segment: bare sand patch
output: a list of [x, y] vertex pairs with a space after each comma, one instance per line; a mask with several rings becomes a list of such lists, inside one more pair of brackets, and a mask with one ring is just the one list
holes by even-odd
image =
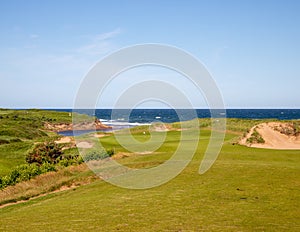
[[[290, 126], [288, 123], [274, 122], [269, 122], [267, 123], [262, 123], [258, 125], [251, 128], [249, 132], [245, 137], [241, 139], [239, 143], [246, 146], [260, 148], [277, 149], [288, 150], [286, 149], [296, 150], [300, 149], [300, 136], [298, 135], [289, 135], [282, 133], [282, 131], [287, 130], [288, 130]], [[247, 139], [249, 139], [255, 130], [256, 131], [257, 131], [264, 141], [264, 143], [251, 143], [247, 142]]]
[[96, 134], [98, 133], [94, 134], [94, 137], [98, 138], [107, 137], [105, 136], [110, 136], [110, 134]]
[[160, 152], [145, 151], [141, 152], [136, 152], [132, 153], [126, 152], [119, 152], [111, 157], [115, 160], [124, 158], [129, 157], [135, 155], [142, 155], [157, 154], [162, 153]]
[[60, 139], [55, 141], [55, 143], [59, 144], [70, 143], [72, 141], [70, 137], [66, 136], [68, 137], [63, 137]]
[[155, 124], [157, 125], [153, 125], [153, 127], [151, 129], [156, 132], [165, 132], [169, 131], [169, 129], [166, 125], [162, 124]]
[[89, 148], [92, 148], [93, 146], [93, 144], [85, 141], [84, 141], [77, 143], [76, 147], [77, 146], [79, 148], [87, 148], [85, 149]]

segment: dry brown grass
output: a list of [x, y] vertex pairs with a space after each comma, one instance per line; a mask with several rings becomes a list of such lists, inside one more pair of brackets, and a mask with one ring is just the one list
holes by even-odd
[[70, 188], [74, 188], [78, 186], [88, 184], [97, 179], [95, 175], [91, 172], [85, 164], [81, 164], [81, 165], [64, 168], [56, 172], [51, 172], [40, 175], [28, 181], [22, 182], [17, 184], [13, 186], [10, 186], [0, 191], [0, 207], [12, 203], [27, 200], [31, 198], [47, 194], [51, 192], [69, 189]]

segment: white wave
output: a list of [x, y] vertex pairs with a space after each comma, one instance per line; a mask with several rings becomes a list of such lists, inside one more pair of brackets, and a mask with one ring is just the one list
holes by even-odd
[[103, 119], [98, 119], [102, 122], [107, 122], [109, 120]]
[[130, 127], [137, 126], [150, 125], [152, 125], [148, 123], [144, 123], [132, 122], [134, 123], [127, 122], [123, 122], [112, 120], [110, 120], [102, 123], [105, 125], [110, 126], [115, 126]]

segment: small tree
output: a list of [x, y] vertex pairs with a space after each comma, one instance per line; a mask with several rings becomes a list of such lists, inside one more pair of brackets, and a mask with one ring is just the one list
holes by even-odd
[[40, 165], [44, 163], [56, 164], [57, 163], [63, 158], [63, 155], [62, 150], [59, 145], [53, 142], [49, 142], [47, 143], [43, 143], [37, 144], [31, 152], [30, 151], [26, 157], [26, 161], [29, 163], [36, 163]]

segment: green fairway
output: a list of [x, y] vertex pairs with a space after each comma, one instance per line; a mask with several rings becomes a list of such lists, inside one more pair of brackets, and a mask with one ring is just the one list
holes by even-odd
[[[198, 169], [208, 142], [210, 130], [202, 130], [198, 149], [191, 163], [176, 178], [161, 186], [145, 190], [132, 190], [120, 188], [100, 180], [75, 189], [52, 194], [25, 202], [0, 209], [0, 231], [202, 231], [300, 231], [300, 151], [271, 150], [250, 148], [232, 144], [237, 134], [227, 134], [223, 148], [216, 162], [210, 170], [203, 175], [198, 175]], [[171, 156], [173, 151], [177, 148], [180, 131], [170, 131], [164, 144], [154, 154], [140, 155], [134, 155], [118, 160], [122, 164], [138, 168], [146, 168], [158, 165]], [[101, 138], [103, 145], [109, 147], [114, 147], [117, 152], [127, 152], [119, 146], [113, 136]], [[137, 129], [134, 136], [142, 141], [142, 134]], [[192, 135], [190, 140], [182, 141], [187, 147], [193, 139]]]

